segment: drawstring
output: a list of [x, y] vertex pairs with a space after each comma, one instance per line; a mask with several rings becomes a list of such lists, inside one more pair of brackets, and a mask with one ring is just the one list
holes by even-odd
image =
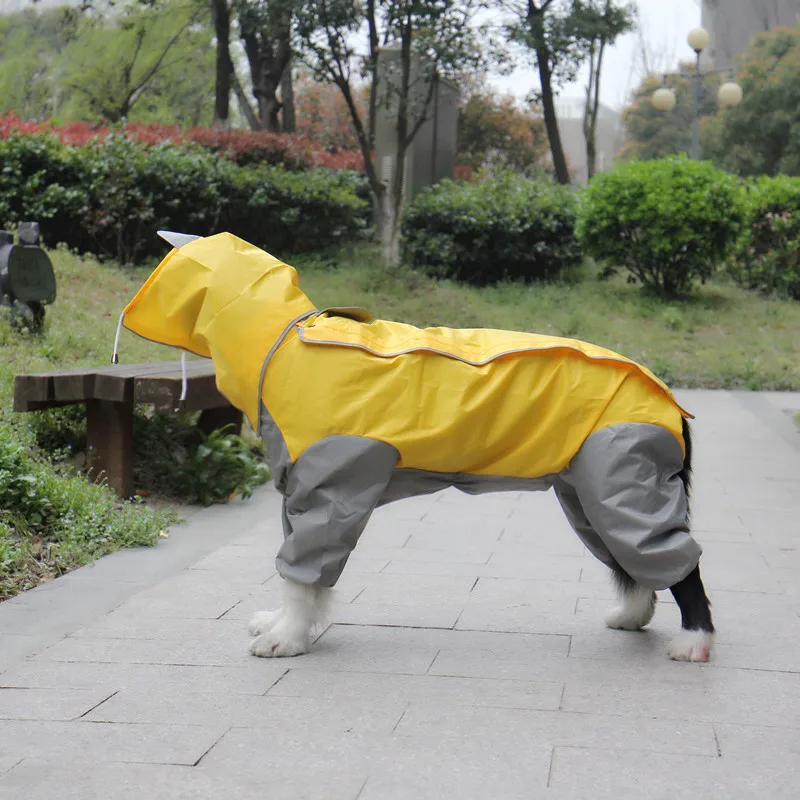
[[119, 364], [118, 353], [118, 348], [121, 331], [125, 314], [124, 310], [120, 315], [116, 332], [111, 364]]
[[[181, 393], [176, 411], [181, 411], [185, 409], [185, 403], [188, 391], [188, 382], [186, 358], [186, 352], [182, 350], [181, 357]], [[111, 364], [119, 364], [118, 351], [119, 343], [125, 312], [123, 311], [120, 315], [115, 336], [114, 345]]]
[[186, 352], [182, 350], [181, 357], [181, 393], [176, 411], [181, 411], [185, 409], [185, 404], [188, 388], [188, 384], [186, 360]]

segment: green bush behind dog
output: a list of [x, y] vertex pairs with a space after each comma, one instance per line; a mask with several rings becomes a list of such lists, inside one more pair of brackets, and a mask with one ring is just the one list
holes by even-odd
[[357, 236], [370, 222], [370, 206], [363, 176], [351, 171], [316, 170], [295, 174], [274, 166], [239, 166], [227, 158], [196, 145], [145, 144], [115, 133], [81, 146], [67, 146], [50, 134], [13, 134], [0, 142], [0, 224], [14, 226], [29, 219], [40, 221], [46, 245], [65, 244], [71, 249], [113, 259], [121, 263], [135, 263], [163, 254], [163, 243], [154, 235], [159, 228], [207, 235], [226, 230], [278, 254], [324, 249]]

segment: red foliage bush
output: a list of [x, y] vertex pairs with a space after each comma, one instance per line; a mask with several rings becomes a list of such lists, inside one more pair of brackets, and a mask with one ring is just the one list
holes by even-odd
[[279, 134], [262, 131], [251, 132], [242, 130], [227, 131], [205, 128], [192, 128], [185, 132], [176, 126], [130, 122], [118, 129], [102, 123], [76, 122], [58, 125], [49, 121], [35, 122], [22, 120], [11, 112], [0, 116], [0, 139], [5, 139], [14, 132], [24, 134], [51, 132], [63, 143], [72, 146], [81, 146], [117, 130], [132, 139], [147, 145], [171, 142], [178, 144], [193, 143], [226, 156], [239, 165], [256, 164], [281, 165], [292, 171], [303, 171], [315, 168], [346, 169], [360, 171], [364, 169], [363, 158], [359, 150], [332, 147], [323, 150], [315, 138], [296, 134]]

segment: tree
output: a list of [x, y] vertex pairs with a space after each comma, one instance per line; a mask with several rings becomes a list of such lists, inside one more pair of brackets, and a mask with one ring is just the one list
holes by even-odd
[[194, 3], [175, 2], [155, 3], [143, 6], [135, 1], [120, 8], [109, 6], [81, 19], [74, 38], [61, 54], [59, 82], [64, 89], [72, 90], [80, 98], [70, 106], [71, 116], [93, 116], [116, 122], [132, 117], [136, 109], [138, 119], [151, 119], [162, 114], [165, 105], [171, 111], [172, 120], [197, 125], [204, 115], [205, 96], [209, 88], [210, 64], [207, 54], [209, 34], [200, 23], [205, 10]]
[[[478, 65], [482, 58], [473, 19], [480, 6], [479, 0], [465, 0], [457, 5], [446, 0], [323, 0], [300, 5], [297, 14], [297, 38], [304, 61], [317, 79], [333, 84], [340, 90], [347, 106], [365, 162], [366, 172], [374, 202], [384, 262], [389, 266], [398, 265], [400, 257], [399, 239], [405, 196], [406, 153], [423, 123], [439, 76], [447, 77], [468, 64]], [[376, 167], [374, 153], [378, 113], [382, 109], [394, 119], [397, 146], [386, 183]], [[379, 69], [379, 52], [389, 44], [396, 48], [397, 59], [384, 76]], [[354, 86], [365, 80], [371, 89], [365, 114], [357, 107]], [[356, 45], [363, 31], [367, 37], [362, 52]]]
[[250, 69], [252, 92], [257, 104], [258, 128], [275, 132], [280, 130], [279, 114], [282, 108], [278, 93], [292, 57], [291, 30], [294, 3], [290, 0], [240, 0], [237, 6], [237, 15], [241, 38]]
[[636, 9], [631, 3], [619, 7], [611, 0], [582, 0], [573, 4], [571, 17], [577, 36], [583, 40], [589, 67], [589, 74], [586, 89], [586, 102], [584, 108], [583, 128], [587, 155], [587, 175], [590, 180], [596, 171], [596, 136], [597, 122], [600, 104], [599, 99], [603, 62], [606, 46], [612, 45], [618, 36], [634, 28]]
[[[296, 83], [295, 102], [297, 119], [295, 131], [308, 138], [313, 139], [326, 149], [332, 151], [340, 149], [354, 150], [360, 148], [352, 121], [351, 113], [340, 90], [335, 85], [315, 80], [310, 74], [301, 72]], [[353, 85], [353, 100], [360, 116], [364, 119], [368, 108], [370, 88], [366, 82]]]
[[215, 65], [215, 97], [214, 124], [225, 129], [229, 128], [230, 114], [230, 94], [235, 72], [230, 50], [231, 9], [227, 0], [210, 0], [210, 5], [216, 40]]
[[[631, 103], [623, 111], [622, 118], [625, 134], [623, 145], [619, 156], [621, 160], [661, 158], [666, 155], [690, 152], [692, 135], [692, 92], [691, 79], [678, 75], [667, 75], [667, 84], [676, 94], [676, 106], [669, 112], [658, 111], [652, 104], [652, 94], [662, 85], [663, 79], [659, 76], [649, 74], [634, 91]], [[700, 111], [701, 121], [715, 115], [718, 106], [716, 95], [720, 79], [713, 73], [705, 76], [701, 86]], [[680, 72], [686, 73], [695, 68], [693, 63], [681, 63]]]
[[577, 44], [567, 33], [564, 25], [566, 16], [563, 7], [551, 0], [512, 0], [510, 5], [515, 17], [508, 27], [513, 39], [529, 49], [538, 71], [540, 86], [538, 92], [533, 93], [533, 98], [541, 103], [556, 178], [559, 183], [570, 184], [570, 175], [561, 140], [555, 108], [555, 90], [562, 81], [572, 79], [577, 71], [578, 51]]
[[28, 8], [19, 12], [0, 16], [0, 46], [3, 68], [0, 72], [0, 108], [14, 113], [24, 119], [43, 119], [59, 114], [65, 99], [56, 82], [60, 55], [75, 35], [79, 16], [76, 10], [71, 8], [57, 8], [41, 10]]
[[800, 126], [797, 121], [797, 109], [800, 105], [800, 26], [793, 28], [779, 28], [771, 33], [758, 35], [740, 61], [736, 77], [743, 90], [743, 99], [739, 106], [725, 110], [704, 126], [702, 142], [705, 153], [719, 166], [744, 176], [785, 174], [800, 175]]
[[487, 86], [480, 86], [461, 99], [458, 130], [458, 164], [476, 169], [487, 166], [498, 167], [524, 173], [530, 173], [543, 166], [547, 148], [547, 136], [541, 116], [530, 109], [521, 109], [512, 96], [499, 97]]
[[610, 0], [505, 0], [504, 6], [513, 14], [506, 26], [511, 38], [528, 50], [537, 68], [540, 86], [533, 96], [542, 108], [556, 179], [563, 184], [570, 184], [570, 175], [561, 140], [555, 108], [555, 96], [561, 86], [574, 80], [581, 65], [590, 60], [590, 83], [587, 89], [587, 105], [584, 128], [587, 133], [587, 144], [591, 149], [589, 170], [594, 171], [594, 145], [603, 54], [606, 46], [614, 41], [618, 35], [632, 27], [633, 8], [628, 4], [620, 7]]

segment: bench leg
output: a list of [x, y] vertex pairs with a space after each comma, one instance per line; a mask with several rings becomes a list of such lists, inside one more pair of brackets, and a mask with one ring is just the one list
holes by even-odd
[[87, 403], [87, 438], [90, 475], [97, 481], [105, 481], [120, 497], [127, 498], [133, 494], [133, 403], [117, 402], [90, 399]]
[[200, 416], [197, 423], [198, 428], [208, 435], [214, 430], [220, 429], [228, 425], [234, 425], [233, 429], [225, 432], [230, 433], [240, 434], [243, 421], [243, 413], [239, 410], [232, 406], [226, 406], [217, 408], [207, 409], [201, 412]]

